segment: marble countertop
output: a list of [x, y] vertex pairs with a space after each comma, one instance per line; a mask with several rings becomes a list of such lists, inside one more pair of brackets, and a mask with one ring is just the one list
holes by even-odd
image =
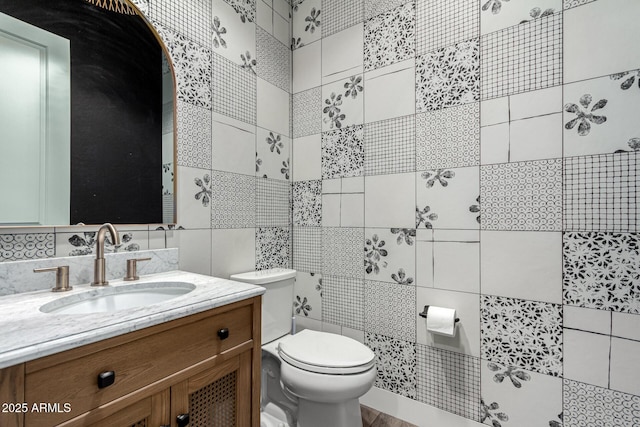
[[0, 368], [6, 367], [155, 325], [263, 294], [265, 289], [259, 286], [180, 271], [170, 271], [141, 277], [139, 281], [129, 282], [118, 280], [110, 281], [109, 287], [128, 286], [134, 284], [154, 282], [187, 282], [195, 285], [195, 289], [188, 293], [163, 302], [119, 311], [85, 314], [66, 314], [44, 313], [40, 311], [40, 307], [55, 300], [87, 292], [95, 292], [100, 289], [87, 285], [75, 285], [72, 291], [57, 293], [46, 291], [24, 293], [0, 297]]

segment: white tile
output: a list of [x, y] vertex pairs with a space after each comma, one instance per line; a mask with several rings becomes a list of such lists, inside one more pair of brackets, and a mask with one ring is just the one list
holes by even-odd
[[[475, 294], [418, 287], [417, 292], [417, 305], [416, 309], [417, 324], [417, 339], [418, 343], [479, 357], [480, 351], [480, 308], [479, 295]], [[426, 329], [426, 319], [417, 316], [423, 309], [424, 305], [452, 308], [456, 310], [456, 315], [460, 320], [457, 324], [455, 337], [448, 337], [429, 333]]]
[[322, 322], [322, 332], [326, 332], [331, 333], [338, 335], [342, 335], [342, 326], [340, 325], [330, 323], [326, 322]]
[[359, 24], [322, 39], [322, 72], [323, 84], [350, 77], [355, 74], [361, 74], [363, 69], [363, 24]]
[[289, 22], [279, 14], [275, 13], [273, 16], [273, 34], [275, 38], [286, 46], [290, 46], [291, 38], [291, 31]]
[[153, 229], [149, 231], [149, 249], [162, 249], [166, 248], [166, 230], [153, 230]]
[[364, 343], [364, 331], [354, 329], [346, 327], [342, 327], [342, 335], [349, 337], [361, 343]]
[[[624, 79], [616, 80], [606, 76], [601, 78], [578, 82], [564, 86], [564, 99], [565, 105], [572, 105], [580, 112], [568, 112], [566, 106], [563, 115], [563, 122], [565, 126], [578, 118], [580, 113], [607, 118], [604, 122], [600, 123], [585, 119], [579, 120], [574, 124], [572, 129], [563, 128], [564, 146], [564, 156], [580, 156], [593, 154], [612, 153], [618, 150], [632, 151], [629, 145], [630, 139], [640, 137], [637, 125], [637, 113], [640, 109], [640, 97], [636, 95], [638, 91], [637, 84], [624, 91], [620, 86]], [[580, 123], [584, 120], [591, 127], [587, 130], [580, 131]]]
[[519, 161], [558, 158], [562, 158], [562, 113], [554, 113], [556, 114], [545, 115], [527, 119], [512, 121], [510, 128], [510, 161]]
[[272, 8], [263, 1], [259, 0], [256, 3], [256, 24], [269, 33], [273, 35], [273, 12]]
[[365, 177], [365, 223], [367, 227], [390, 227], [415, 228], [415, 183], [414, 174], [390, 174], [392, 175], [373, 176]]
[[617, 338], [612, 338], [611, 347], [610, 388], [635, 395], [640, 395], [640, 369], [637, 368], [640, 366], [640, 342]]
[[291, 7], [287, 0], [273, 0], [273, 10], [284, 18], [288, 20]]
[[330, 179], [322, 180], [322, 193], [325, 194], [334, 194], [341, 193], [341, 186], [342, 182], [341, 178], [336, 178], [338, 179]]
[[296, 93], [320, 86], [321, 84], [321, 42], [315, 42], [308, 45], [298, 48], [293, 51], [293, 93]]
[[211, 236], [212, 249], [211, 250], [212, 258], [211, 275], [222, 278], [228, 279], [230, 275], [251, 271], [255, 269], [255, 228], [248, 228], [246, 229], [212, 229]]
[[365, 74], [365, 123], [369, 123], [392, 118], [400, 117], [415, 113], [415, 61], [412, 59]]
[[290, 171], [290, 159], [291, 143], [288, 137], [284, 135], [264, 129], [258, 127], [256, 135], [256, 158], [261, 160], [259, 166], [256, 159], [255, 175], [259, 177], [267, 177], [271, 179], [283, 180], [287, 180], [287, 173], [282, 173], [283, 168], [285, 168], [285, 164], [289, 164]]
[[181, 230], [177, 233], [177, 237], [179, 250], [179, 266], [180, 270], [207, 275], [211, 275], [211, 260], [212, 256], [211, 231], [210, 229], [202, 230]]
[[322, 322], [318, 320], [303, 316], [295, 315], [295, 321], [296, 333], [306, 329], [318, 331], [322, 331]]
[[509, 161], [509, 123], [504, 123], [502, 124], [482, 127], [480, 131], [480, 152], [481, 165], [489, 164], [504, 163]]
[[456, 242], [480, 242], [480, 230], [455, 230], [437, 229], [433, 231], [433, 240], [437, 241]]
[[416, 282], [417, 286], [426, 287], [434, 287], [434, 268], [433, 251], [434, 243], [429, 241], [419, 241], [416, 242]]
[[293, 140], [293, 160], [292, 164], [293, 176], [293, 181], [317, 180], [321, 179], [321, 135], [317, 134], [304, 137], [297, 138]]
[[340, 226], [345, 227], [364, 227], [364, 194], [360, 193], [361, 194], [341, 194]]
[[568, 329], [564, 329], [563, 340], [563, 362], [564, 378], [608, 388], [610, 336], [596, 334]]
[[640, 341], [640, 315], [624, 313], [613, 312], [612, 321], [612, 335], [618, 337], [626, 338], [634, 340]]
[[286, 92], [260, 78], [257, 78], [257, 121], [258, 126], [288, 136], [289, 134], [289, 121], [290, 95]]
[[599, 310], [565, 305], [563, 308], [563, 326], [566, 328], [577, 329], [585, 331], [609, 335], [611, 331], [611, 312], [604, 310]]
[[509, 100], [510, 112], [510, 120], [516, 120], [554, 113], [561, 112], [563, 104], [562, 97], [562, 86], [556, 86], [554, 87], [512, 95]]
[[339, 194], [322, 194], [322, 225], [325, 227], [340, 227], [340, 217], [341, 213], [340, 209], [341, 195]]
[[212, 166], [214, 170], [250, 175], [255, 174], [255, 151], [256, 145], [255, 126], [253, 132], [245, 129], [219, 122], [214, 120], [212, 123]]
[[479, 243], [441, 242], [434, 242], [434, 288], [476, 293], [480, 293], [480, 260]]
[[[339, 121], [341, 129], [353, 125], [362, 125], [364, 110], [363, 92], [358, 92], [355, 98], [351, 96], [345, 96], [345, 84], [349, 84], [353, 81], [355, 82], [362, 77], [360, 74], [355, 74], [330, 84], [323, 85], [322, 92], [323, 108], [329, 104], [334, 105], [341, 110], [339, 112], [342, 117]], [[329, 113], [325, 113], [323, 109], [322, 120], [322, 130], [323, 132], [338, 128], [337, 123], [333, 120], [338, 116], [336, 115], [333, 119], [329, 117]], [[362, 87], [362, 81], [357, 85]]]
[[[600, 0], [564, 11], [564, 47], [563, 51], [564, 63], [564, 82], [567, 83], [585, 79], [613, 74], [619, 72], [638, 68], [637, 56], [629, 53], [637, 52], [637, 41], [630, 30], [637, 27], [640, 11], [640, 3], [636, 0]], [[593, 36], [593, 30], [597, 28], [598, 36]]]
[[480, 102], [481, 126], [486, 126], [508, 122], [509, 120], [509, 97], [502, 97]]
[[562, 304], [562, 232], [557, 232], [481, 231], [481, 280], [483, 293], [500, 296]]
[[347, 178], [342, 178], [342, 193], [360, 193], [364, 192], [364, 177], [351, 177]]

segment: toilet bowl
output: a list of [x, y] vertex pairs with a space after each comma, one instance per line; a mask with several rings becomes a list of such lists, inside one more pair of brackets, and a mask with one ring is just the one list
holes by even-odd
[[351, 338], [325, 332], [306, 330], [291, 335], [291, 322], [293, 306], [293, 286], [295, 278], [295, 270], [275, 269], [230, 276], [232, 280], [258, 284], [267, 288], [263, 301], [262, 391], [261, 395], [262, 423], [266, 426], [276, 425], [280, 422], [287, 427], [362, 427], [359, 398], [371, 389], [376, 377], [375, 354], [363, 344]]

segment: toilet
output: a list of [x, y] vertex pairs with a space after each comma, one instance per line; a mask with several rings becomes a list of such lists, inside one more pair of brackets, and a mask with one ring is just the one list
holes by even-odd
[[292, 335], [293, 303], [293, 292], [296, 270], [279, 268], [232, 275], [231, 280], [259, 285], [266, 288], [262, 306], [262, 379], [261, 402], [261, 427], [362, 427], [359, 398], [371, 389], [376, 377], [375, 355], [368, 347], [353, 339], [335, 334], [310, 330], [303, 330]]

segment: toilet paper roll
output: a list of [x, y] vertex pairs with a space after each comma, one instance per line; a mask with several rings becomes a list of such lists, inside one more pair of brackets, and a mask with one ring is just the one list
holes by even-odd
[[435, 334], [452, 337], [455, 336], [456, 330], [456, 311], [455, 309], [432, 306], [430, 306], [427, 313], [427, 317], [426, 321], [427, 325], [427, 331]]

